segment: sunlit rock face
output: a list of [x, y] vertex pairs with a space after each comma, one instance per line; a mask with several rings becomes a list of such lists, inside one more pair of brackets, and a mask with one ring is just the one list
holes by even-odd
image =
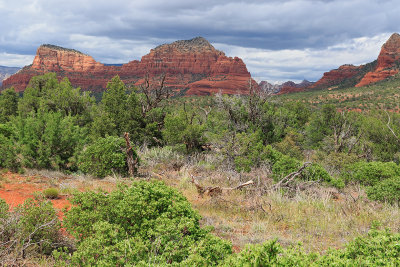
[[207, 95], [219, 92], [229, 94], [248, 94], [250, 81], [256, 86], [242, 59], [227, 57], [222, 51], [216, 50], [206, 39], [199, 37], [193, 39], [178, 41], [168, 44], [161, 45], [153, 49], [139, 61], [135, 60], [121, 66], [108, 66], [98, 62], [91, 57], [73, 49], [67, 49], [52, 45], [43, 45], [39, 47], [32, 65], [27, 66], [4, 81], [3, 88], [14, 86], [17, 91], [23, 91], [33, 76], [49, 72], [56, 72], [59, 78], [68, 77], [73, 86], [80, 86], [83, 90], [104, 91], [108, 81], [117, 74], [126, 84], [138, 86], [144, 82], [145, 77], [156, 81], [165, 75], [165, 85], [177, 93], [189, 95]]

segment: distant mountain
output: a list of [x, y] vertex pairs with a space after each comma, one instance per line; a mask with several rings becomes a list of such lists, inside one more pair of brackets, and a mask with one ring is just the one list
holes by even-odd
[[242, 60], [238, 58], [227, 57], [222, 51], [217, 50], [205, 39], [200, 37], [189, 40], [183, 40], [158, 46], [152, 50], [139, 61], [135, 60], [123, 65], [116, 64], [112, 65], [107, 65], [96, 61], [90, 56], [73, 49], [68, 49], [53, 45], [42, 45], [38, 49], [32, 65], [26, 66], [20, 71], [3, 82], [3, 88], [13, 86], [19, 91], [23, 91], [33, 76], [49, 72], [56, 72], [59, 77], [68, 77], [72, 85], [81, 87], [83, 90], [104, 91], [108, 81], [117, 74], [126, 84], [137, 86], [144, 83], [145, 77], [159, 81], [161, 76], [165, 75], [165, 85], [173, 90], [175, 94], [184, 95], [207, 95], [220, 92], [230, 94], [248, 94], [251, 76]]
[[267, 81], [262, 81], [258, 84], [260, 89], [265, 92], [270, 93], [276, 94], [277, 93], [281, 90], [282, 86], [281, 84], [274, 84], [270, 83]]
[[20, 68], [16, 67], [12, 67], [0, 66], [0, 87], [2, 84], [3, 80], [4, 80], [14, 74], [20, 70]]
[[282, 84], [272, 84], [266, 81], [261, 81], [259, 84], [260, 89], [266, 92], [269, 92], [275, 94], [283, 94], [297, 92], [303, 91], [307, 88], [313, 85], [315, 83], [305, 80], [304, 80], [300, 83], [296, 83], [292, 81], [288, 81]]

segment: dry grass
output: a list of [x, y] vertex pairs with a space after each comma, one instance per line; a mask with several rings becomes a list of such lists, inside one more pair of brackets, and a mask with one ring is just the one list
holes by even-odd
[[[207, 155], [199, 154], [188, 159], [173, 150], [165, 151], [161, 150], [155, 151], [146, 150], [141, 152], [142, 165], [139, 170], [141, 175], [135, 179], [161, 179], [171, 186], [176, 188], [183, 193], [203, 217], [202, 224], [213, 226], [215, 234], [232, 242], [236, 251], [240, 250], [247, 243], [261, 243], [267, 240], [276, 238], [284, 246], [301, 242], [307, 251], [323, 251], [331, 247], [336, 248], [342, 247], [345, 243], [360, 235], [364, 235], [371, 227], [379, 222], [382, 228], [388, 227], [395, 232], [400, 232], [400, 211], [398, 206], [380, 203], [368, 200], [363, 189], [356, 186], [350, 187], [339, 193], [335, 188], [328, 188], [317, 185], [310, 186], [305, 190], [297, 191], [287, 194], [277, 191], [267, 190], [273, 183], [267, 166], [260, 168], [249, 173], [240, 173], [216, 167], [220, 159]], [[83, 191], [100, 189], [108, 191], [113, 190], [119, 182], [130, 184], [132, 180], [114, 176], [100, 180], [89, 177], [76, 175], [67, 175], [55, 172], [28, 170], [23, 178], [34, 183], [45, 183], [49, 185], [56, 184], [62, 194], [69, 195], [76, 190]], [[233, 187], [252, 179], [255, 184], [242, 190], [236, 190], [214, 197], [207, 196], [199, 197], [195, 187], [191, 182], [192, 175], [201, 184], [207, 186]], [[9, 180], [16, 179], [10, 176]]]
[[[283, 245], [295, 244], [301, 242], [307, 251], [323, 251], [329, 248], [338, 248], [358, 236], [366, 234], [371, 227], [379, 223], [381, 228], [388, 228], [396, 232], [400, 232], [400, 207], [368, 200], [363, 189], [357, 186], [349, 187], [340, 192], [333, 188], [328, 188], [317, 185], [309, 187], [305, 190], [294, 192], [289, 195], [281, 192], [263, 190], [273, 183], [272, 179], [268, 178], [270, 174], [266, 167], [245, 174], [241, 174], [231, 171], [215, 169], [204, 163], [212, 160], [199, 156], [196, 163], [193, 159], [182, 166], [179, 170], [175, 170], [166, 162], [151, 165], [157, 166], [156, 170], [150, 170], [148, 165], [141, 171], [149, 173], [157, 173], [152, 177], [165, 180], [167, 184], [177, 188], [187, 197], [194, 207], [203, 217], [202, 224], [213, 226], [215, 234], [226, 239], [231, 240], [236, 250], [242, 249], [246, 243], [261, 243], [267, 240], [276, 238]], [[194, 176], [199, 183], [206, 186], [232, 187], [251, 179], [255, 182], [254, 186], [239, 191], [235, 191], [214, 197], [207, 196], [199, 197], [195, 187], [191, 182], [190, 176]]]

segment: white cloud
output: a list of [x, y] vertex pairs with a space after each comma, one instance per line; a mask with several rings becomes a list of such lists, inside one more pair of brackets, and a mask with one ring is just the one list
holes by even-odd
[[14, 54], [4, 53], [0, 53], [0, 65], [14, 67], [21, 67], [25, 65], [31, 64], [34, 58], [34, 56], [32, 55], [24, 55]]
[[[251, 0], [204, 0], [200, 5], [198, 1], [184, 0], [134, 0], [73, 0], [65, 1], [43, 0], [0, 0], [0, 16], [2, 20], [0, 27], [0, 61], [5, 65], [23, 65], [32, 63], [27, 54], [32, 58], [39, 44], [48, 43], [76, 49], [91, 55], [97, 60], [104, 63], [121, 63], [140, 58], [156, 45], [180, 39], [187, 39], [198, 36], [204, 36], [229, 55], [242, 57], [253, 76], [267, 80], [308, 79], [315, 80], [322, 76], [323, 72], [347, 63], [359, 64], [371, 61], [376, 58], [381, 44], [387, 39], [389, 33], [400, 31], [400, 6], [397, 0], [271, 0], [267, 1]], [[12, 54], [16, 55], [16, 59], [10, 58]]]
[[252, 75], [256, 80], [266, 80], [274, 82], [279, 82], [286, 81], [290, 79], [297, 82], [303, 79], [314, 80], [321, 78], [324, 72], [337, 68], [341, 65], [346, 64], [358, 65], [367, 63], [376, 59], [380, 51], [381, 46], [389, 37], [391, 33], [385, 33], [370, 37], [355, 38], [323, 49], [306, 49], [302, 50], [296, 49], [272, 50], [249, 48], [235, 46], [223, 44], [215, 44], [215, 47], [225, 52], [229, 56], [237, 56], [243, 59]]

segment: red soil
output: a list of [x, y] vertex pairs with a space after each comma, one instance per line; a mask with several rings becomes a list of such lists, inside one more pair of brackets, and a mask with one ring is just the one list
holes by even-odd
[[[35, 192], [40, 192], [50, 187], [41, 181], [40, 182], [40, 177], [30, 176], [21, 176], [17, 174], [7, 173], [3, 175], [3, 182], [0, 188], [0, 198], [4, 199], [11, 209], [12, 209], [19, 205], [24, 203], [25, 200], [29, 198], [33, 198]], [[58, 211], [59, 218], [62, 219], [63, 216], [62, 209], [66, 208], [70, 206], [70, 202], [68, 201], [66, 196], [61, 195], [58, 199], [51, 200], [56, 211]]]

